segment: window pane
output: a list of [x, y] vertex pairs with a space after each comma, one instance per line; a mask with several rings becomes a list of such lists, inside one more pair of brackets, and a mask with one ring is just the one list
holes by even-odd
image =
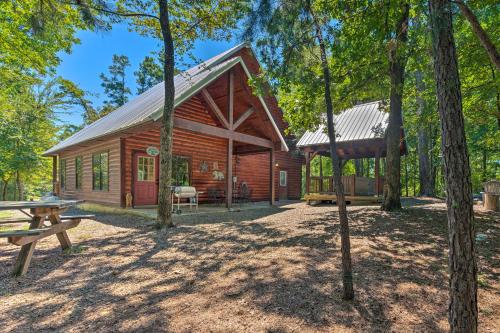
[[100, 163], [100, 154], [93, 154], [92, 158], [92, 162], [93, 182], [93, 189], [96, 190], [100, 190], [101, 188], [101, 182]]
[[280, 171], [280, 186], [287, 186], [287, 172], [285, 171]]
[[101, 153], [101, 190], [105, 191], [109, 190], [109, 182], [108, 163], [108, 154], [107, 152], [105, 153]]
[[82, 158], [83, 157], [79, 156], [75, 158], [75, 188], [77, 189], [81, 189], [82, 181], [82, 169], [83, 167], [82, 162]]
[[172, 184], [176, 186], [186, 186], [190, 185], [189, 172], [189, 160], [186, 158], [175, 156], [173, 156], [172, 161]]
[[61, 159], [60, 162], [60, 184], [61, 188], [65, 188], [66, 182], [66, 159]]
[[138, 157], [137, 168], [137, 179], [140, 181], [155, 181], [155, 159], [152, 157]]

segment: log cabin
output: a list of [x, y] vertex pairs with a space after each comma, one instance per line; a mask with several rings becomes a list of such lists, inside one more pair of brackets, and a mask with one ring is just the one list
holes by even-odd
[[[301, 170], [304, 157], [289, 148], [289, 138], [285, 137], [284, 132], [287, 126], [274, 96], [256, 96], [247, 81], [260, 72], [260, 66], [250, 45], [241, 44], [175, 76], [174, 81], [175, 87], [172, 174], [172, 185], [193, 185], [200, 193], [200, 203], [210, 199], [208, 194], [218, 190], [223, 192], [227, 207], [231, 208], [233, 194], [242, 183], [246, 183], [251, 192], [250, 199], [254, 201], [268, 201], [273, 205], [276, 200], [299, 199], [301, 195]], [[45, 152], [44, 156], [52, 156], [54, 188], [61, 197], [80, 199], [97, 203], [125, 207], [129, 198], [133, 207], [158, 205], [160, 131], [164, 98], [164, 84], [160, 83], [102, 118], [84, 128]]]

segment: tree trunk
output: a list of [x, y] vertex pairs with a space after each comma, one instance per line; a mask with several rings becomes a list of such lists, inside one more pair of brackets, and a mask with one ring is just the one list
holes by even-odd
[[495, 46], [491, 40], [488, 35], [481, 26], [476, 16], [468, 6], [464, 2], [460, 0], [455, 1], [459, 7], [461, 12], [470, 23], [473, 31], [476, 36], [486, 51], [492, 63], [496, 66], [497, 70], [500, 70], [500, 56]]
[[19, 171], [16, 171], [16, 187], [18, 191], [17, 199], [18, 201], [22, 201], [24, 199], [24, 195], [23, 184], [22, 184], [20, 176]]
[[408, 187], [408, 164], [407, 157], [406, 155], [404, 159], [405, 173], [405, 195], [407, 198], [409, 194]]
[[328, 134], [330, 143], [330, 153], [332, 161], [333, 177], [337, 204], [339, 212], [341, 243], [343, 281], [343, 299], [350, 300], [354, 298], [354, 294], [352, 276], [352, 268], [350, 248], [350, 243], [349, 228], [346, 204], [341, 177], [341, 162], [336, 149], [336, 138], [333, 117], [333, 105], [330, 93], [331, 85], [330, 73], [327, 60], [326, 49], [322, 35], [320, 24], [316, 19], [309, 4], [309, 9], [313, 17], [315, 28], [316, 37], [319, 43], [321, 58], [321, 62], [324, 78], [325, 98]]
[[2, 180], [3, 185], [2, 194], [2, 200], [4, 201], [6, 200], [8, 184], [9, 180], [7, 179], [8, 180], [4, 180], [6, 179]]
[[452, 24], [452, 17], [451, 4], [449, 0], [429, 0], [430, 18], [433, 48], [435, 81], [437, 85], [437, 92], [438, 108], [441, 125], [442, 150], [446, 183], [446, 196], [448, 221], [449, 261], [448, 265], [450, 278], [449, 283], [449, 321], [451, 332], [477, 333], [477, 269], [475, 251], [475, 238], [471, 177], [464, 127], [464, 120], [457, 60]]
[[408, 30], [409, 8], [409, 3], [404, 3], [402, 10], [401, 17], [396, 27], [396, 38], [389, 43], [389, 65], [391, 86], [390, 93], [390, 111], [386, 137], [387, 145], [387, 153], [386, 158], [387, 164], [386, 181], [387, 187], [383, 197], [382, 210], [390, 211], [401, 208], [400, 193], [401, 164], [400, 151], [400, 142], [402, 126], [402, 104], [405, 68], [407, 60], [403, 47], [407, 40]]
[[431, 165], [429, 155], [429, 134], [423, 118], [426, 107], [426, 103], [422, 95], [425, 90], [425, 86], [422, 77], [422, 72], [418, 71], [415, 73], [417, 94], [416, 98], [417, 106], [417, 114], [419, 118], [418, 139], [417, 144], [419, 171], [419, 183], [420, 187], [419, 196], [434, 196], [434, 190], [433, 186]]
[[482, 154], [482, 181], [485, 182], [488, 180], [487, 173], [487, 150], [485, 149], [483, 149]]
[[415, 164], [413, 165], [412, 178], [413, 192], [413, 196], [415, 197], [417, 196], [416, 191], [416, 180], [417, 160], [415, 160]]
[[164, 89], [165, 95], [162, 124], [160, 132], [160, 172], [158, 202], [158, 223], [159, 227], [173, 227], [171, 200], [171, 190], [170, 192], [172, 169], [172, 150], [173, 128], [174, 99], [175, 97], [174, 74], [174, 47], [169, 23], [168, 0], [159, 0], [160, 24], [163, 38], [164, 50], [164, 64], [163, 68], [164, 74]]

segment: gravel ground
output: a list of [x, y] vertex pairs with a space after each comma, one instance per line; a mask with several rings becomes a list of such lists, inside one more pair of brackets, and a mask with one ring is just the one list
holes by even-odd
[[[62, 332], [147, 331], [172, 332], [447, 332], [447, 250], [445, 205], [437, 200], [413, 200], [411, 206], [399, 212], [385, 213], [370, 206], [349, 208], [356, 300], [349, 302], [341, 301], [340, 242], [337, 215], [333, 206], [307, 206], [301, 202], [275, 208], [177, 218], [178, 227], [163, 231], [154, 230], [147, 221], [135, 216], [100, 214], [93, 220], [83, 220], [79, 227], [68, 232], [74, 246], [71, 251], [62, 254], [55, 236], [38, 243], [28, 275], [17, 280], [9, 275], [19, 248], [0, 240], [0, 332]], [[479, 298], [480, 332], [499, 332], [500, 312], [498, 214], [477, 211], [477, 229], [487, 237], [478, 243], [479, 259]]]

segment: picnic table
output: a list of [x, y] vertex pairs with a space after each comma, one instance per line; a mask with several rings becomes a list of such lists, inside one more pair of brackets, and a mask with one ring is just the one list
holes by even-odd
[[[22, 246], [14, 265], [13, 274], [17, 276], [23, 275], [27, 272], [37, 241], [55, 234], [56, 235], [63, 250], [71, 248], [72, 244], [66, 232], [66, 230], [76, 227], [80, 223], [81, 219], [94, 217], [90, 215], [64, 216], [60, 214], [79, 203], [83, 202], [83, 200], [52, 200], [48, 201], [0, 201], [0, 210], [19, 210], [27, 216], [23, 218], [8, 218], [0, 219], [0, 225], [26, 222], [29, 223], [29, 230], [13, 230], [0, 232], [0, 237], [7, 238], [9, 243], [20, 246]], [[47, 218], [50, 222], [51, 226], [45, 226], [44, 223]], [[29, 209], [30, 213], [25, 212]]]

